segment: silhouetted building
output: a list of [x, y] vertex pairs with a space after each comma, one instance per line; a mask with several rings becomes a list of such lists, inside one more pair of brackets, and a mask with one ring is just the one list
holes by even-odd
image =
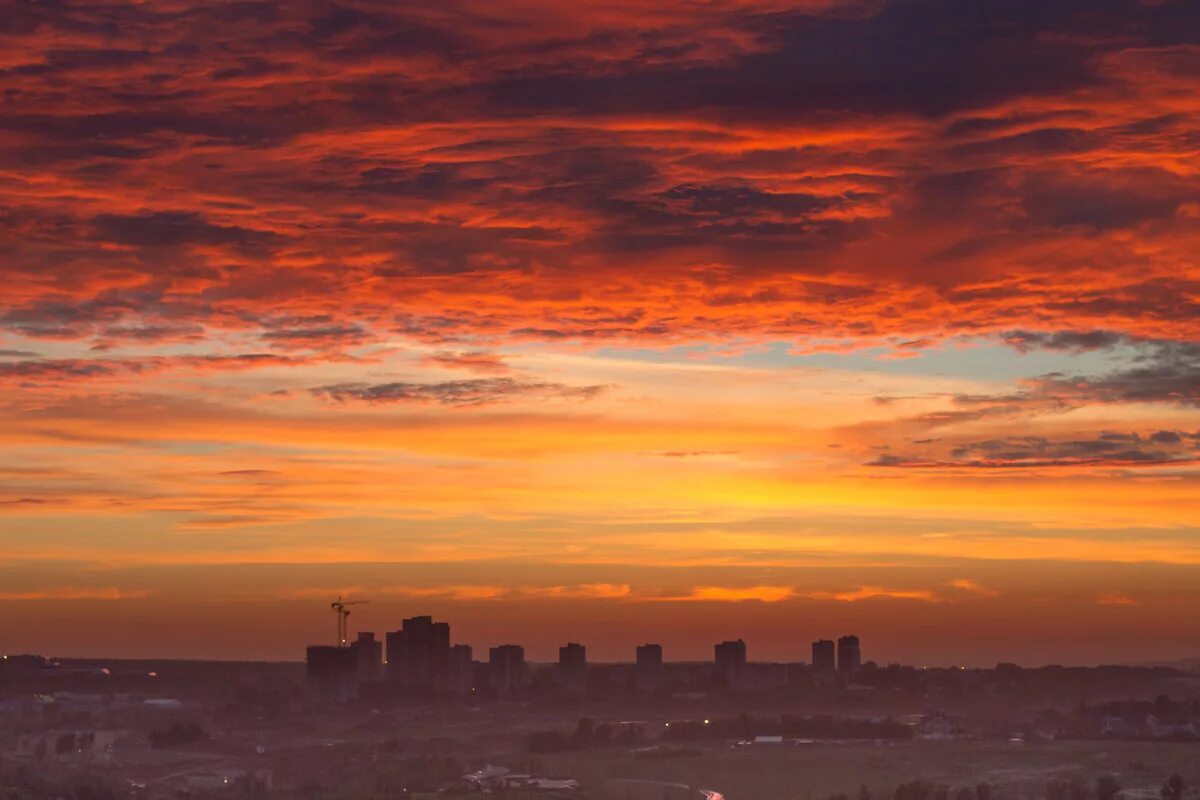
[[375, 639], [374, 632], [359, 632], [356, 640], [349, 646], [353, 654], [357, 681], [361, 683], [372, 683], [380, 680], [383, 668], [383, 643]]
[[354, 654], [350, 648], [325, 645], [309, 646], [306, 652], [306, 682], [309, 693], [316, 699], [331, 702], [340, 702], [351, 699], [357, 695], [357, 680]]
[[811, 648], [812, 652], [811, 662], [812, 666], [812, 675], [814, 683], [821, 685], [831, 684], [836, 674], [835, 643], [831, 640], [822, 640], [813, 641]]
[[569, 643], [559, 648], [558, 679], [560, 687], [569, 694], [581, 695], [585, 693], [587, 688], [587, 672], [586, 647], [577, 643]]
[[861, 666], [861, 653], [859, 637], [852, 635], [839, 637], [837, 644], [837, 669], [839, 677], [844, 683], [850, 683], [859, 673]]
[[783, 663], [754, 663], [745, 665], [737, 688], [743, 691], [752, 692], [775, 692], [786, 690], [788, 686], [788, 665]]
[[725, 641], [716, 645], [714, 649], [714, 669], [715, 677], [718, 683], [729, 689], [737, 689], [741, 687], [746, 665], [746, 647], [743, 640], [739, 639], [735, 641]]
[[655, 693], [661, 690], [663, 686], [663, 651], [661, 645], [648, 643], [636, 647], [636, 659], [634, 677], [635, 688], [638, 692], [647, 693]]
[[507, 644], [491, 648], [489, 652], [489, 673], [492, 687], [499, 694], [503, 696], [516, 692], [523, 686], [525, 679], [525, 660], [523, 646]]
[[407, 687], [438, 690], [447, 687], [447, 668], [450, 645], [450, 624], [434, 622], [430, 616], [418, 616], [403, 620], [401, 630], [387, 634], [387, 667], [389, 679]]
[[474, 688], [474, 665], [471, 645], [457, 644], [450, 648], [448, 656], [446, 689], [455, 694], [470, 694]]

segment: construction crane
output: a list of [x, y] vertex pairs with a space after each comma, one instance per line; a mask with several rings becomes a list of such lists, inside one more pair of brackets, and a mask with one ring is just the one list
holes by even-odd
[[331, 602], [331, 608], [337, 616], [337, 646], [342, 647], [346, 646], [348, 633], [348, 624], [347, 619], [351, 612], [347, 607], [352, 605], [365, 604], [371, 602], [366, 600], [354, 601], [346, 601], [340, 595], [335, 602]]

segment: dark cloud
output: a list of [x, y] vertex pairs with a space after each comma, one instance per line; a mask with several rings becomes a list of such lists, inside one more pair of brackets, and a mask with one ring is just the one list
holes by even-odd
[[141, 358], [45, 359], [0, 362], [0, 380], [6, 379], [28, 384], [55, 384], [113, 377], [139, 375], [176, 370], [205, 371], [236, 371], [279, 366], [293, 366], [307, 362], [270, 353], [245, 353], [247, 354], [157, 356]]
[[[0, 363], [0, 379], [25, 379], [43, 381], [53, 381], [100, 377], [114, 375], [123, 368], [119, 362], [106, 362], [81, 359], [57, 359], [55, 360], [36, 360]], [[132, 364], [132, 372], [140, 371], [140, 366]]]
[[787, 217], [802, 216], [839, 204], [839, 199], [800, 193], [767, 193], [747, 187], [725, 186], [701, 186], [684, 184], [672, 188], [662, 195], [667, 201], [679, 204], [696, 215], [727, 217], [731, 215], [753, 215], [765, 213], [774, 213]]
[[1042, 349], [1079, 352], [1112, 348], [1122, 344], [1131, 344], [1130, 338], [1123, 334], [1111, 331], [1096, 330], [1083, 332], [1063, 331], [1046, 333], [1016, 330], [1003, 334], [1005, 343], [1023, 352], [1027, 352], [1037, 349]]
[[1112, 317], [1136, 317], [1163, 321], [1200, 319], [1200, 281], [1186, 275], [1160, 278], [1101, 289], [1082, 288], [1069, 299], [1054, 299], [1046, 303], [1047, 312], [1065, 315], [1084, 315], [1095, 318]]
[[234, 226], [217, 225], [205, 220], [200, 214], [193, 212], [152, 212], [135, 215], [100, 215], [93, 220], [98, 236], [108, 241], [142, 247], [170, 247], [193, 244], [202, 245], [261, 244], [273, 238], [273, 234]]
[[1052, 374], [1030, 381], [1032, 395], [1071, 405], [1085, 405], [1095, 403], [1169, 403], [1183, 406], [1200, 407], [1200, 359], [1190, 358], [1157, 360], [1143, 365], [1118, 370], [1096, 377], [1087, 377]]
[[1100, 231], [1133, 226], [1151, 220], [1171, 217], [1186, 198], [1159, 195], [1098, 185], [1074, 185], [1034, 190], [1025, 196], [1023, 204], [1025, 212], [1039, 224], [1053, 226], [1082, 226]]
[[358, 401], [377, 404], [404, 403], [426, 404], [430, 403], [455, 406], [476, 406], [493, 404], [528, 396], [565, 399], [589, 399], [605, 389], [603, 385], [573, 386], [545, 381], [504, 377], [474, 379], [428, 383], [400, 382], [377, 384], [345, 384], [317, 387], [311, 390], [314, 395], [339, 402]]
[[[432, 326], [405, 334], [447, 343], [482, 335], [574, 339], [760, 335], [897, 336], [1046, 325], [1108, 327], [1141, 335], [1192, 336], [1200, 311], [1184, 254], [1198, 191], [1181, 164], [1198, 146], [1188, 95], [1200, 22], [1195, 5], [1186, 2], [985, 0], [972, 4], [921, 0], [803, 4], [669, 2], [652, 13], [631, 7], [534, 1], [491, 8], [343, 3], [293, 4], [259, 0], [220, 4], [25, 3], [0, 26], [7, 63], [2, 166], [15, 177], [0, 216], [0, 278], [7, 282], [0, 323], [30, 337], [150, 341], [152, 330], [192, 326], [198, 337], [253, 325], [275, 308], [330, 318], [316, 327], [347, 330], [401, 313]], [[601, 306], [614, 320], [642, 307], [637, 323], [570, 322], [578, 307]], [[275, 346], [339, 338], [287, 332], [267, 323], [264, 338]]]
[[1146, 435], [1135, 433], [1103, 433], [1087, 439], [1054, 439], [1032, 436], [1018, 436], [961, 443], [944, 453], [931, 455], [915, 454], [907, 455], [885, 454], [869, 462], [868, 466], [913, 468], [1010, 469], [1064, 467], [1091, 468], [1185, 465], [1200, 462], [1200, 432], [1193, 434], [1171, 431], [1161, 431]]
[[1068, 407], [1096, 403], [1169, 403], [1186, 406], [1200, 406], [1200, 343], [1184, 341], [1141, 339], [1109, 331], [1039, 333], [1015, 330], [1003, 336], [1007, 343], [1023, 351], [1039, 348], [1076, 352], [1125, 346], [1135, 353], [1126, 365], [1100, 375], [1074, 375], [1051, 373], [1025, 381], [1026, 388], [1023, 392], [1002, 397], [959, 397], [961, 404], [1017, 403], [1027, 405], [1048, 404]]
[[270, 329], [261, 334], [261, 338], [273, 346], [287, 348], [312, 348], [317, 349], [358, 345], [371, 339], [369, 332], [361, 325], [325, 325], [327, 326]]
[[793, 119], [821, 111], [939, 114], [991, 104], [1016, 95], [1055, 91], [1087, 85], [1098, 80], [1088, 58], [1090, 48], [1082, 37], [1058, 38], [1048, 35], [1117, 25], [1120, 10], [1135, 14], [1135, 4], [1086, 13], [1081, 4], [1071, 3], [1052, 13], [1022, 3], [990, 2], [970, 5], [950, 5], [930, 0], [905, 0], [886, 4], [879, 13], [852, 17], [818, 16], [802, 13], [766, 15], [740, 20], [766, 43], [762, 50], [719, 66], [637, 65], [627, 72], [597, 76], [559, 73], [513, 77], [494, 82], [484, 95], [492, 105], [528, 111], [536, 109], [588, 114], [713, 109], [750, 118]]

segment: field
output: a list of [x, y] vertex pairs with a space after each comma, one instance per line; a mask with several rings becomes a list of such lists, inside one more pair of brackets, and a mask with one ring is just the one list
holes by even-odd
[[1158, 788], [1173, 771], [1183, 775], [1191, 788], [1200, 784], [1200, 746], [1193, 743], [1071, 742], [1036, 745], [1014, 745], [990, 742], [823, 743], [798, 746], [759, 746], [741, 749], [709, 749], [698, 755], [666, 759], [639, 759], [625, 751], [597, 750], [552, 754], [532, 759], [540, 774], [575, 777], [587, 787], [598, 787], [611, 777], [686, 783], [695, 788], [720, 791], [729, 800], [823, 800], [833, 793], [847, 793], [852, 799], [864, 784], [875, 798], [890, 800], [897, 784], [919, 778], [956, 787], [988, 782], [998, 790], [996, 796], [1008, 800], [1042, 797], [1047, 781], [1080, 778], [1091, 784], [1100, 773], [1116, 774], [1128, 798], [1158, 798]]

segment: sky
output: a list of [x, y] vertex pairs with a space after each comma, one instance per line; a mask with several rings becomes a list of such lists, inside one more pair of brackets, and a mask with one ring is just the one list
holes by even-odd
[[745, 637], [751, 659], [808, 660], [810, 640], [857, 632], [867, 659], [922, 664], [1146, 662], [1200, 656], [1200, 6], [1175, 0], [872, 0], [297, 2], [270, 0], [2, 0], [0, 18], [0, 648], [65, 656], [301, 659], [305, 644], [334, 640], [333, 598], [357, 598], [350, 629], [392, 631], [404, 616], [434, 613], [477, 650], [514, 640], [542, 660], [568, 639], [587, 643], [592, 660], [630, 659], [637, 643], [662, 642], [668, 659], [710, 658], [714, 641]]

